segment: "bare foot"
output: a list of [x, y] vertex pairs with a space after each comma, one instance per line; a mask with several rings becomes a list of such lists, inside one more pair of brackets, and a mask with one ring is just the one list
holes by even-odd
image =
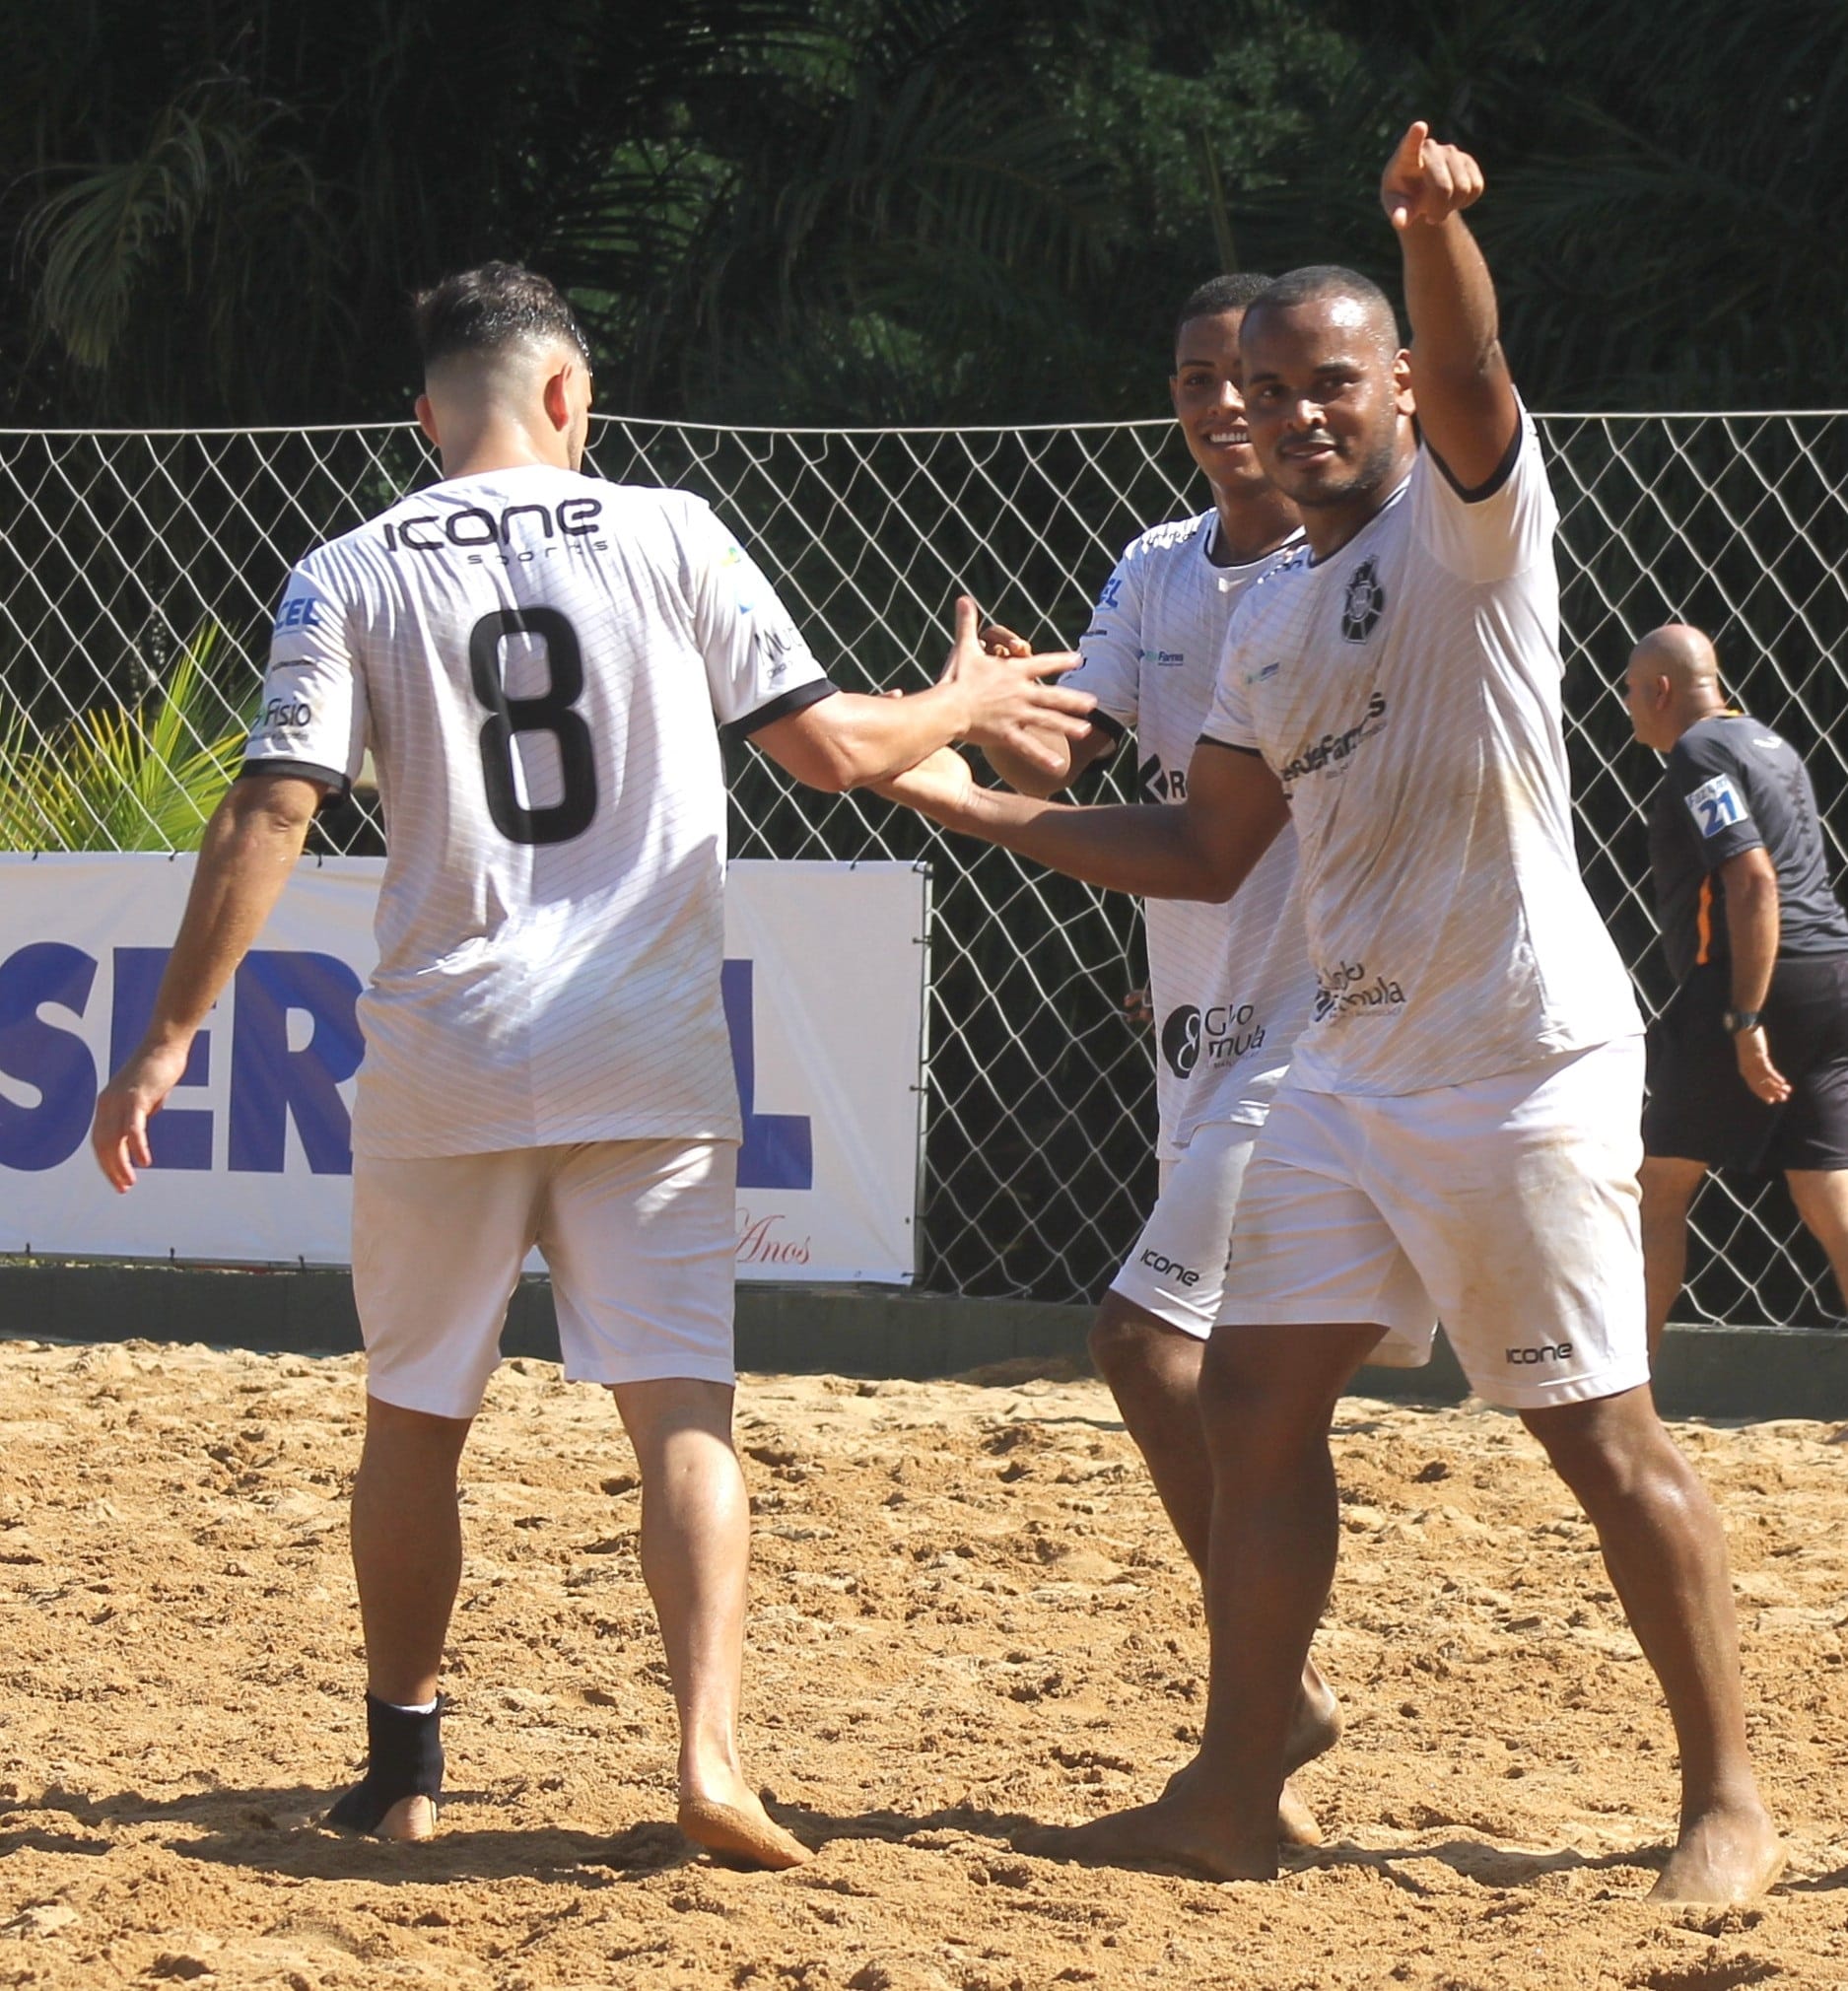
[[435, 1837], [437, 1830], [437, 1807], [428, 1795], [414, 1794], [398, 1801], [383, 1815], [372, 1835], [381, 1840], [400, 1841], [425, 1841]]
[[1312, 1658], [1305, 1663], [1301, 1692], [1286, 1743], [1285, 1769], [1287, 1776], [1336, 1745], [1345, 1725], [1336, 1697]]
[[1785, 1866], [1786, 1850], [1767, 1813], [1755, 1802], [1748, 1807], [1707, 1813], [1683, 1827], [1662, 1875], [1650, 1892], [1649, 1899], [1671, 1902], [1729, 1904], [1754, 1900], [1773, 1885]]
[[787, 1869], [809, 1862], [814, 1854], [769, 1817], [758, 1799], [740, 1784], [731, 1800], [706, 1796], [683, 1796], [678, 1805], [677, 1821], [682, 1833], [709, 1851], [768, 1869]]
[[[1325, 1843], [1322, 1830], [1310, 1808], [1287, 1779], [1279, 1796], [1276, 1827], [1277, 1843], [1302, 1847], [1316, 1847]], [[1164, 1787], [1160, 1802], [1172, 1800], [1184, 1801], [1200, 1773], [1198, 1756], [1173, 1773]]]
[[1183, 1795], [1165, 1796], [1156, 1803], [1116, 1813], [1075, 1827], [1030, 1827], [1013, 1834], [1014, 1847], [1031, 1855], [1090, 1865], [1149, 1868], [1218, 1881], [1274, 1879], [1277, 1873], [1275, 1836], [1267, 1833], [1243, 1842], [1204, 1817]]

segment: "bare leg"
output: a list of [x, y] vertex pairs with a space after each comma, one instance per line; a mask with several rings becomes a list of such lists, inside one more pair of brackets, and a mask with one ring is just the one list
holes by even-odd
[[1747, 1753], [1736, 1625], [1721, 1522], [1709, 1496], [1660, 1423], [1647, 1386], [1608, 1398], [1522, 1413], [1598, 1532], [1608, 1569], [1641, 1646], [1664, 1688], [1679, 1746], [1683, 1790], [1677, 1842], [1651, 1895], [1668, 1900], [1725, 1903], [1753, 1898], [1771, 1885], [1784, 1863], [1784, 1850], [1758, 1794]]
[[[1115, 1290], [1106, 1292], [1088, 1340], [1093, 1362], [1111, 1390], [1129, 1431], [1141, 1452], [1164, 1508], [1188, 1555], [1204, 1582], [1212, 1512], [1212, 1468], [1200, 1411], [1200, 1373], [1207, 1343], [1166, 1323]], [[1312, 1658], [1306, 1662], [1286, 1761], [1291, 1772], [1334, 1746], [1342, 1731], [1336, 1698]], [[1314, 1819], [1295, 1793], [1286, 1789], [1278, 1825], [1286, 1842], [1311, 1844], [1321, 1842]]]
[[1198, 1756], [1158, 1802], [1061, 1832], [1043, 1832], [1022, 1843], [1055, 1856], [1118, 1864], [1153, 1863], [1226, 1880], [1275, 1876], [1278, 1803], [1309, 1646], [1327, 1599], [1336, 1552], [1339, 1514], [1328, 1437], [1335, 1400], [1381, 1335], [1377, 1327], [1343, 1326], [1218, 1329], [1209, 1344], [1201, 1372], [1201, 1410], [1215, 1485], [1206, 1600], [1211, 1645], [1208, 1708]]
[[[393, 1406], [368, 1396], [366, 1436], [351, 1502], [350, 1539], [366, 1644], [369, 1688], [377, 1698], [399, 1705], [420, 1705], [436, 1696], [440, 1664], [460, 1575], [462, 1548], [455, 1475], [471, 1420], [443, 1418]], [[427, 1796], [413, 1796], [392, 1807], [376, 1829], [379, 1838], [428, 1839], [436, 1829], [435, 1806]]]
[[1667, 1321], [1685, 1280], [1687, 1219], [1689, 1207], [1708, 1170], [1705, 1163], [1681, 1158], [1647, 1156], [1640, 1169], [1642, 1241], [1644, 1257], [1647, 1314], [1648, 1348], [1652, 1361], [1658, 1352]]
[[1787, 1170], [1786, 1181], [1801, 1219], [1829, 1257], [1844, 1314], [1848, 1312], [1848, 1170]]
[[612, 1394], [636, 1450], [642, 1480], [641, 1561], [665, 1647], [680, 1724], [679, 1823], [688, 1836], [709, 1848], [770, 1867], [789, 1867], [810, 1859], [809, 1851], [770, 1819], [743, 1777], [737, 1746], [749, 1543], [747, 1496], [731, 1438], [732, 1388], [690, 1378], [615, 1385]]

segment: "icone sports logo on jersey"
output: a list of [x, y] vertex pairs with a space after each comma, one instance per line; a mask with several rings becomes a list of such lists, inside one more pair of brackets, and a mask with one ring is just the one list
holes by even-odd
[[1341, 961], [1333, 968], [1318, 968], [1318, 984], [1313, 1006], [1313, 1022], [1321, 1023], [1335, 1017], [1368, 1012], [1381, 1013], [1403, 1005], [1406, 998], [1400, 983], [1380, 973], [1370, 975], [1366, 963]]
[[1324, 771], [1344, 772], [1346, 763], [1360, 744], [1382, 730], [1387, 719], [1388, 703], [1384, 695], [1376, 690], [1370, 695], [1364, 716], [1358, 723], [1338, 733], [1327, 733], [1301, 747], [1279, 772], [1279, 779], [1287, 792], [1295, 783]]
[[1160, 1042], [1163, 1058], [1176, 1077], [1187, 1078], [1203, 1060], [1209, 1068], [1223, 1067], [1264, 1045], [1267, 1026], [1256, 1020], [1254, 1004], [1210, 1004], [1203, 1009], [1190, 1004], [1173, 1009], [1163, 1023]]
[[1371, 557], [1361, 563], [1348, 578], [1342, 592], [1341, 635], [1346, 642], [1357, 644], [1364, 643], [1378, 622], [1385, 606], [1386, 596], [1378, 579], [1377, 559]]
[[1181, 1285], [1191, 1287], [1198, 1284], [1200, 1275], [1198, 1271], [1167, 1257], [1151, 1247], [1140, 1253], [1140, 1264], [1164, 1277], [1172, 1277]]
[[595, 496], [567, 498], [554, 507], [530, 502], [502, 507], [498, 513], [474, 505], [444, 513], [427, 512], [383, 522], [382, 530], [387, 553], [437, 553], [512, 544], [514, 519], [531, 519], [544, 539], [582, 540], [598, 531], [603, 501]]

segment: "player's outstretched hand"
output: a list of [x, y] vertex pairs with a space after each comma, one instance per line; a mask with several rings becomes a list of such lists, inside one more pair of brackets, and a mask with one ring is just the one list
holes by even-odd
[[1025, 657], [1031, 653], [1031, 645], [1022, 637], [1003, 625], [992, 622], [981, 626], [978, 639], [983, 648], [992, 657]]
[[183, 1073], [191, 1050], [189, 1046], [138, 1050], [99, 1093], [92, 1131], [92, 1146], [103, 1172], [116, 1190], [123, 1194], [135, 1185], [137, 1169], [152, 1165], [146, 1125]]
[[960, 735], [973, 743], [1009, 750], [1050, 773], [1062, 773], [1066, 757], [1048, 741], [1053, 738], [1075, 739], [1085, 732], [1096, 699], [1045, 681], [1074, 669], [1081, 660], [1075, 652], [1029, 653], [1012, 632], [1000, 632], [1020, 648], [1000, 655], [984, 647], [975, 601], [962, 595], [956, 603], [956, 638], [941, 682], [954, 685], [965, 700], [966, 720]]
[[872, 786], [873, 791], [935, 819], [955, 816], [975, 788], [971, 767], [959, 752], [945, 746], [905, 772]]
[[1791, 1096], [1791, 1083], [1771, 1062], [1765, 1030], [1760, 1026], [1736, 1033], [1735, 1044], [1739, 1070], [1745, 1083], [1754, 1096], [1768, 1104], [1781, 1104]]
[[1436, 224], [1475, 203], [1484, 189], [1484, 178], [1478, 163], [1463, 149], [1432, 140], [1428, 123], [1421, 120], [1411, 124], [1386, 168], [1381, 184], [1382, 204], [1395, 229], [1402, 231], [1416, 224]]

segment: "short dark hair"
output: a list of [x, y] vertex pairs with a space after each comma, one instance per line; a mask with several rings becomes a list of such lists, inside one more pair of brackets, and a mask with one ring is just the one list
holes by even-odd
[[1176, 318], [1175, 335], [1177, 343], [1186, 326], [1196, 318], [1243, 310], [1270, 287], [1273, 279], [1264, 274], [1241, 272], [1216, 276], [1197, 287], [1185, 301]]
[[425, 372], [453, 355], [492, 355], [519, 342], [564, 343], [575, 348], [587, 367], [590, 363], [589, 344], [579, 321], [562, 295], [548, 280], [516, 264], [495, 261], [445, 278], [413, 299], [413, 316]]
[[1310, 265], [1289, 272], [1271, 283], [1253, 303], [1253, 308], [1286, 309], [1335, 297], [1352, 299], [1363, 306], [1375, 322], [1384, 348], [1396, 353], [1402, 344], [1395, 307], [1380, 286], [1357, 272], [1338, 265]]

